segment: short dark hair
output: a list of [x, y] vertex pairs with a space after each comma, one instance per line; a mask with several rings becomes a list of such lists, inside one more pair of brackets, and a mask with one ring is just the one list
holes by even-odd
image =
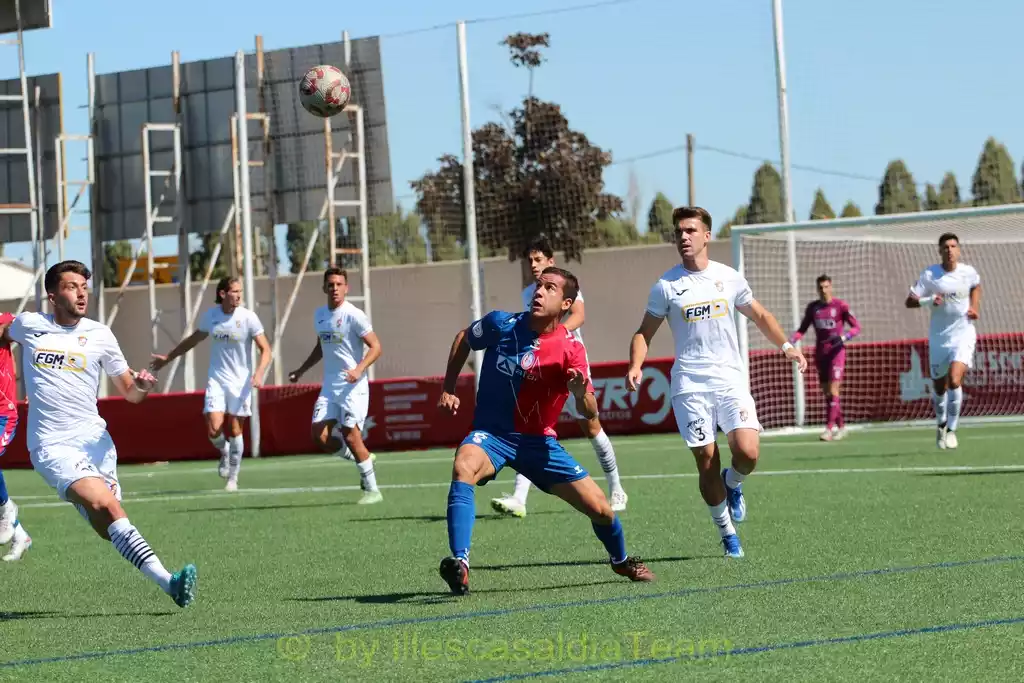
[[675, 208], [672, 215], [672, 222], [674, 227], [678, 227], [679, 221], [691, 218], [699, 218], [706, 227], [709, 233], [712, 229], [712, 218], [709, 212], [701, 207], [691, 207], [688, 206]]
[[830, 276], [826, 274], [821, 274], [816, 280], [816, 285], [820, 285], [824, 282], [831, 282], [832, 280]]
[[563, 297], [569, 299], [574, 303], [578, 296], [579, 290], [578, 278], [569, 271], [555, 266], [549, 266], [542, 271], [541, 275], [552, 274], [562, 277], [564, 281], [563, 290]]
[[348, 273], [346, 269], [339, 267], [329, 267], [324, 271], [323, 280], [323, 285], [326, 286], [329, 277], [337, 275], [341, 276], [345, 279], [346, 285], [349, 281]]
[[55, 293], [60, 282], [62, 274], [68, 272], [74, 273], [83, 276], [87, 281], [92, 277], [92, 273], [87, 266], [80, 262], [75, 260], [65, 260], [50, 267], [45, 274], [44, 283], [44, 288], [47, 293]]
[[951, 239], [956, 241], [959, 246], [959, 239], [956, 234], [951, 232], [947, 232], [942, 234], [939, 238], [938, 242], [938, 246], [944, 246], [945, 242]]
[[216, 288], [215, 299], [215, 303], [219, 304], [223, 302], [223, 297], [221, 293], [228, 291], [233, 284], [242, 282], [239, 277], [225, 277], [220, 279]]
[[532, 252], [539, 252], [549, 259], [553, 258], [554, 254], [551, 242], [545, 235], [541, 234], [536, 237], [530, 242], [526, 246], [523, 251], [522, 256], [527, 259]]

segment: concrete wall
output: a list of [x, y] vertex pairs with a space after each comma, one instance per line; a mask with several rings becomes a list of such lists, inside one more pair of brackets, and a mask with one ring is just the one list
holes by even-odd
[[[448, 352], [455, 333], [470, 322], [470, 285], [467, 261], [423, 265], [374, 268], [371, 272], [372, 319], [385, 351], [376, 365], [376, 378], [443, 375]], [[650, 286], [664, 271], [679, 262], [673, 245], [647, 245], [635, 247], [587, 251], [583, 263], [560, 263], [576, 273], [586, 297], [587, 322], [583, 333], [592, 363], [626, 359], [630, 337], [641, 320]], [[312, 273], [304, 278], [283, 338], [282, 355], [284, 377], [304, 360], [314, 344], [313, 311], [324, 303], [320, 273]], [[143, 368], [151, 358], [147, 287], [134, 286], [127, 289], [112, 327], [131, 366]], [[502, 258], [483, 261], [484, 309], [521, 310], [522, 279], [520, 265]], [[180, 292], [177, 285], [157, 285], [157, 307], [161, 310], [158, 335], [160, 352], [167, 352], [176, 341], [180, 328]], [[257, 311], [272, 341], [270, 282], [264, 278], [256, 279]], [[205, 342], [194, 350], [195, 389], [204, 389], [210, 346]], [[665, 328], [654, 341], [652, 357], [672, 356], [671, 336]], [[277, 279], [281, 313], [296, 282], [293, 275]], [[729, 263], [729, 243], [712, 243], [712, 258]], [[350, 272], [350, 295], [361, 294], [360, 274]], [[172, 390], [185, 390], [183, 362]], [[0, 301], [0, 310], [15, 310], [18, 301]], [[213, 282], [204, 297], [205, 305], [213, 306]], [[108, 312], [114, 307], [116, 291], [106, 294]], [[319, 366], [305, 377], [310, 381], [320, 381]], [[198, 293], [198, 285], [193, 285], [193, 297]]]

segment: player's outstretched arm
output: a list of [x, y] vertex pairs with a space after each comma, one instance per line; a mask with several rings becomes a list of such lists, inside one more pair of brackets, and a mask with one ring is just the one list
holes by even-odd
[[300, 377], [319, 362], [322, 357], [322, 349], [320, 345], [319, 338], [317, 338], [311, 351], [307, 358], [298, 369], [289, 373], [289, 381], [293, 383], [297, 382]]
[[147, 370], [136, 372], [130, 369], [118, 375], [111, 377], [112, 382], [124, 398], [128, 401], [135, 404], [141, 403], [156, 384], [156, 378]]
[[742, 314], [753, 322], [767, 339], [781, 349], [791, 360], [797, 364], [802, 373], [807, 369], [807, 361], [804, 354], [787, 341], [785, 334], [776, 318], [755, 299], [751, 299], [750, 303], [736, 307]]
[[631, 339], [629, 358], [629, 366], [626, 383], [629, 391], [636, 391], [642, 380], [642, 366], [646, 359], [651, 341], [660, 327], [664, 319], [647, 311], [644, 315], [640, 326]]
[[153, 372], [157, 372], [176, 358], [185, 354], [209, 336], [207, 332], [197, 330], [188, 337], [183, 340], [165, 355], [153, 354], [153, 360], [150, 366]]

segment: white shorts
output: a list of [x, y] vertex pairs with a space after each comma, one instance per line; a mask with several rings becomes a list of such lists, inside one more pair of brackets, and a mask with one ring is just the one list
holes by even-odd
[[338, 425], [349, 428], [357, 428], [362, 431], [368, 414], [369, 398], [369, 387], [362, 387], [336, 394], [321, 394], [315, 402], [312, 419], [313, 424], [329, 421], [335, 421]]
[[252, 387], [248, 381], [243, 387], [233, 387], [211, 377], [208, 381], [205, 394], [204, 413], [224, 413], [240, 417], [251, 417], [251, 395]]
[[716, 438], [716, 429], [719, 425], [726, 434], [740, 428], [761, 430], [752, 396], [745, 390], [734, 389], [711, 392], [701, 392], [677, 394], [671, 399], [678, 430], [689, 448], [705, 446], [714, 442]]
[[103, 478], [117, 499], [121, 501], [121, 491], [117, 477], [117, 453], [113, 442], [106, 430], [98, 433], [38, 448], [30, 454], [33, 467], [56, 492], [62, 500], [67, 500], [66, 493], [69, 486], [84, 478], [94, 477]]
[[963, 363], [966, 367], [972, 368], [977, 339], [976, 334], [970, 334], [952, 345], [946, 346], [929, 342], [929, 362], [931, 373], [931, 379], [935, 380], [946, 376], [952, 363], [957, 362]]

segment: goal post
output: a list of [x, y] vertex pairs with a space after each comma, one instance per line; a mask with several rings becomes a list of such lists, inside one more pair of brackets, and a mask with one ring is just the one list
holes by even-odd
[[[878, 423], [929, 421], [933, 419], [928, 342], [929, 311], [904, 307], [910, 288], [925, 268], [940, 261], [938, 238], [946, 232], [957, 234], [961, 244], [961, 261], [978, 269], [982, 288], [980, 318], [975, 322], [978, 338], [972, 366], [964, 380], [964, 418], [1024, 417], [1024, 208], [1024, 204], [787, 223], [732, 226], [731, 239], [733, 264], [750, 284], [754, 297], [776, 316], [788, 336], [796, 330], [791, 311], [803, 312], [807, 304], [818, 297], [816, 279], [824, 273], [831, 278], [834, 296], [846, 302], [862, 327], [859, 335], [846, 344], [846, 361], [840, 399], [846, 423], [851, 426]], [[795, 379], [789, 362], [751, 323], [737, 313], [741, 356], [745, 357], [749, 381], [762, 425], [769, 430], [823, 429], [827, 407], [813, 358], [814, 331], [809, 329], [800, 344], [810, 361], [806, 375]], [[795, 243], [795, 259], [787, 258], [788, 241]]]

